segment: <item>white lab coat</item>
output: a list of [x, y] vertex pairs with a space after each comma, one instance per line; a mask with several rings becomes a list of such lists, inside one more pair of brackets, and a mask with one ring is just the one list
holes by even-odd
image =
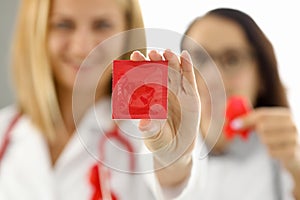
[[[66, 146], [56, 163], [54, 167], [51, 166], [49, 152], [44, 139], [39, 131], [31, 122], [28, 117], [22, 116], [16, 125], [13, 130], [10, 144], [0, 165], [0, 200], [78, 200], [87, 200], [91, 199], [93, 190], [89, 181], [89, 175], [91, 167], [97, 162], [93, 156], [99, 151], [99, 134], [96, 133], [99, 127], [95, 126], [95, 121], [89, 119], [90, 114], [95, 112], [90, 112], [84, 119], [78, 128], [80, 134], [74, 134]], [[158, 183], [153, 172], [151, 173], [133, 174], [121, 172], [116, 170], [111, 170], [110, 185], [115, 195], [121, 200], [126, 199], [130, 200], [141, 199], [145, 200], [160, 199], [164, 197], [176, 196], [176, 199], [187, 199], [200, 198], [201, 190], [203, 183], [205, 165], [206, 161], [197, 159], [196, 154], [194, 154], [193, 161], [193, 167], [191, 175], [187, 182], [181, 187], [174, 189], [161, 188]], [[108, 129], [110, 125], [111, 114], [109, 101], [104, 101], [96, 107], [98, 120], [102, 121], [103, 129]], [[16, 112], [13, 106], [0, 111], [0, 138], [2, 138], [5, 130]], [[124, 158], [108, 148], [106, 156], [122, 163], [128, 164], [128, 157]], [[137, 161], [138, 168], [143, 169], [143, 164], [148, 170], [152, 162], [144, 163]], [[133, 145], [142, 152], [146, 150], [142, 141]]]
[[[93, 151], [97, 152], [99, 138], [98, 131], [95, 121], [91, 120], [87, 115], [78, 129], [81, 134], [74, 134], [53, 168], [50, 162], [49, 153], [45, 141], [42, 136], [26, 116], [23, 116], [14, 128], [10, 144], [0, 166], [0, 200], [70, 200], [86, 200], [90, 199], [93, 191], [88, 180], [90, 168], [97, 162], [93, 156]], [[199, 159], [200, 152], [199, 143], [193, 154], [193, 166], [192, 173], [187, 183], [176, 189], [160, 188], [153, 173], [134, 175], [112, 170], [111, 179], [111, 186], [114, 193], [121, 199], [128, 199], [132, 200], [139, 199], [163, 199], [163, 197], [178, 196], [177, 199], [183, 199], [192, 200], [196, 199], [211, 200], [276, 200], [276, 189], [274, 185], [272, 162], [265, 149], [258, 141], [254, 133], [248, 142], [238, 141], [226, 156], [210, 156], [207, 160]], [[292, 199], [293, 180], [285, 170], [281, 169], [281, 187], [284, 200]], [[110, 129], [110, 108], [108, 101], [97, 106], [97, 112], [103, 129]], [[0, 139], [4, 132], [16, 112], [13, 106], [0, 111]], [[108, 157], [113, 158], [118, 157], [119, 161], [128, 165], [128, 157], [122, 158], [113, 151], [108, 151]], [[142, 170], [144, 164], [152, 167], [152, 163], [142, 163], [137, 161]], [[145, 151], [143, 143], [139, 143], [141, 151]]]
[[[252, 133], [248, 141], [244, 141], [238, 138], [235, 139], [228, 151], [226, 155], [216, 156], [210, 156], [208, 162], [207, 181], [204, 189], [205, 193], [204, 198], [206, 200], [283, 200], [289, 200], [293, 199], [292, 195], [293, 183], [292, 177], [288, 174], [286, 170], [279, 165], [277, 169], [279, 175], [276, 179], [274, 164], [274, 160], [271, 159], [265, 148], [260, 142], [256, 134]], [[282, 199], [277, 198], [281, 192]]]

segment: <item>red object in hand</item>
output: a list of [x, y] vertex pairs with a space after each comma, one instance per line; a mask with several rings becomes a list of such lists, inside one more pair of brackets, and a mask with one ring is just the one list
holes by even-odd
[[247, 114], [251, 109], [251, 107], [246, 99], [242, 97], [238, 96], [234, 96], [234, 97], [229, 98], [227, 102], [226, 115], [226, 121], [224, 129], [225, 135], [227, 139], [232, 139], [234, 136], [239, 135], [245, 140], [247, 140], [250, 132], [250, 129], [234, 130], [231, 126], [231, 122], [238, 117]]
[[113, 86], [112, 103], [112, 119], [167, 119], [167, 96], [168, 88], [167, 90], [168, 76], [168, 61], [138, 61], [118, 60], [113, 61], [113, 81], [112, 88]]

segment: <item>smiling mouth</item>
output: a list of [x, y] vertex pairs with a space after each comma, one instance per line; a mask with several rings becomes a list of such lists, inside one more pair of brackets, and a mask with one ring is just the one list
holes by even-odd
[[89, 60], [77, 61], [65, 60], [65, 64], [77, 73], [79, 70], [83, 72], [89, 71], [97, 69], [103, 69], [107, 67], [108, 66], [103, 66], [106, 65], [103, 61], [98, 59], [96, 60]]

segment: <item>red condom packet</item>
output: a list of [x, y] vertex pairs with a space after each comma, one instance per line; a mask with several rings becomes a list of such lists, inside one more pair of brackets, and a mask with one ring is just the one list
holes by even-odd
[[250, 104], [249, 103], [244, 97], [238, 96], [233, 96], [227, 100], [227, 105], [226, 112], [225, 117], [226, 115], [226, 121], [224, 129], [224, 132], [227, 139], [232, 139], [236, 136], [239, 135], [243, 138], [241, 139], [247, 140], [249, 136], [250, 130], [251, 129], [245, 129], [237, 131], [232, 129], [231, 126], [230, 127], [232, 121], [238, 117], [246, 114], [250, 112], [251, 108]]
[[112, 97], [112, 119], [166, 119], [167, 117], [168, 69], [168, 61], [140, 61], [118, 60], [114, 60], [113, 65], [113, 78], [112, 86], [113, 90]]

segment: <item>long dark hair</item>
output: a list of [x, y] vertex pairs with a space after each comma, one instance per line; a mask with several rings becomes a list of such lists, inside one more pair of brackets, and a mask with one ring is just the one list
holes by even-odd
[[[208, 12], [203, 16], [215, 16], [225, 18], [235, 22], [243, 29], [247, 39], [252, 46], [254, 50], [258, 64], [258, 68], [261, 81], [263, 85], [262, 90], [258, 95], [255, 107], [268, 107], [277, 106], [288, 107], [288, 103], [285, 89], [280, 79], [278, 70], [278, 66], [276, 58], [273, 47], [271, 43], [260, 28], [250, 16], [240, 11], [234, 9], [224, 8], [219, 8]], [[198, 17], [189, 25], [185, 33], [186, 36], [188, 33], [198, 20], [199, 20], [203, 17]], [[182, 48], [183, 41], [181, 45]]]

